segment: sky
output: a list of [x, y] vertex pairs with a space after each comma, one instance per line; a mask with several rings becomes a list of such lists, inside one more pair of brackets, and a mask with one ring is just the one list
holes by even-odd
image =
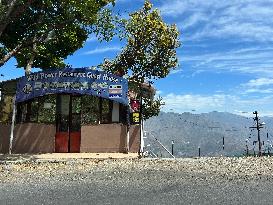
[[[214, 111], [227, 112], [243, 115], [252, 115], [253, 111], [257, 110], [261, 116], [273, 116], [273, 4], [273, 0], [231, 0], [227, 1], [211, 0], [152, 0], [154, 8], [159, 9], [164, 21], [170, 24], [176, 24], [180, 32], [181, 47], [176, 50], [180, 65], [164, 79], [157, 80], [154, 84], [157, 90], [157, 95], [161, 96], [166, 103], [162, 111], [171, 112], [188, 112], [201, 113]], [[114, 58], [121, 50], [124, 44], [115, 38], [110, 42], [99, 43], [95, 37], [90, 35], [83, 48], [67, 58], [66, 62], [75, 67], [84, 67], [95, 66], [103, 62], [104, 58]], [[124, 16], [143, 7], [144, 0], [117, 0], [114, 10]], [[24, 75], [23, 70], [16, 68], [16, 63], [13, 59], [0, 69], [0, 73], [6, 76], [0, 77], [0, 81]]]

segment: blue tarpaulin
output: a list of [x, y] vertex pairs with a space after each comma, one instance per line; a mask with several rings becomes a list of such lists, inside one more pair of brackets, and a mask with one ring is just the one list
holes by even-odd
[[36, 97], [43, 96], [49, 94], [53, 94], [64, 93], [75, 94], [92, 95], [116, 101], [117, 102], [128, 105], [128, 99], [127, 95], [128, 91], [128, 83], [127, 79], [104, 72], [96, 70], [91, 70], [87, 68], [68, 68], [60, 70], [52, 70], [37, 72], [31, 74], [20, 78], [17, 84], [16, 98], [16, 102], [22, 102]]

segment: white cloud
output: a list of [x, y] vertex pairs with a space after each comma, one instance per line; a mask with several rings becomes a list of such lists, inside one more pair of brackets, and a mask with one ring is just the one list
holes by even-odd
[[115, 0], [115, 3], [118, 4], [125, 4], [123, 3], [129, 4], [127, 3], [132, 4], [135, 2], [143, 2], [144, 4], [144, 0]]
[[259, 78], [257, 79], [253, 79], [248, 82], [245, 84], [243, 84], [243, 86], [250, 87], [257, 87], [266, 86], [273, 85], [273, 78]]
[[190, 110], [194, 109], [199, 110], [209, 109], [213, 110], [217, 110], [223, 107], [225, 102], [225, 98], [228, 96], [222, 95], [214, 95], [210, 96], [194, 95], [189, 94], [183, 95], [177, 95], [172, 93], [163, 97], [163, 98], [165, 102], [165, 110], [171, 109], [179, 111], [186, 110]]
[[273, 89], [257, 89], [251, 88], [253, 89], [248, 89], [244, 92], [245, 94], [254, 93], [269, 94], [273, 93]]
[[90, 35], [86, 41], [87, 42], [93, 42], [98, 40], [96, 36]]
[[[171, 1], [164, 1], [159, 8], [164, 16], [172, 17], [182, 19], [182, 21], [178, 24], [184, 33], [184, 37], [189, 36], [188, 40], [198, 40], [206, 38], [217, 38], [238, 37], [242, 40], [255, 41], [273, 41], [273, 1], [263, 0], [255, 1], [257, 0], [235, 0], [223, 1], [215, 0], [205, 1], [187, 0], [185, 1], [177, 0]], [[187, 28], [192, 26], [195, 25], [195, 31], [187, 32]]]
[[182, 73], [184, 71], [180, 68], [178, 68], [170, 71], [170, 75], [175, 74]]
[[117, 46], [113, 46], [115, 47], [107, 47], [97, 48], [93, 50], [85, 52], [84, 55], [98, 54], [108, 52], [116, 51], [120, 51], [121, 49], [121, 47]]
[[[238, 110], [243, 110], [246, 112], [251, 113], [255, 110], [259, 110], [262, 116], [271, 111], [272, 110], [273, 102], [273, 94], [265, 97], [249, 98], [244, 99], [243, 97], [235, 95], [217, 94], [211, 95], [189, 94], [180, 95], [178, 94], [171, 93], [163, 96], [163, 100], [165, 101], [165, 105], [163, 111], [169, 112], [170, 110], [181, 113], [187, 111], [196, 110], [197, 113], [209, 112], [214, 111], [221, 111], [234, 113], [239, 114]], [[241, 114], [246, 114], [244, 113], [241, 112]]]
[[177, 25], [180, 30], [183, 30], [187, 28], [192, 27], [199, 23], [208, 21], [210, 19], [205, 15], [207, 14], [199, 13], [195, 13], [192, 15], [184, 21], [181, 22]]
[[250, 94], [254, 93], [267, 94], [272, 94], [273, 92], [273, 87], [272, 89], [273, 82], [273, 78], [256, 78], [258, 79], [253, 79], [247, 82], [248, 83], [241, 84], [241, 88], [245, 91], [242, 92], [242, 94]]
[[240, 49], [228, 51], [220, 51], [212, 53], [203, 54], [187, 55], [180, 55], [179, 58], [181, 64], [185, 63], [190, 63], [195, 70], [210, 71], [214, 71], [221, 72], [221, 71], [246, 73], [251, 74], [256, 74], [260, 77], [273, 77], [273, 57], [272, 50], [273, 52], [273, 47], [253, 47], [245, 49]]
[[156, 97], [162, 95], [164, 92], [161, 90], [156, 90]]
[[160, 10], [162, 15], [169, 16], [176, 16], [180, 15], [186, 11], [187, 9], [187, 5], [182, 1], [176, 0], [171, 2], [167, 1], [169, 2], [163, 4], [159, 9]]

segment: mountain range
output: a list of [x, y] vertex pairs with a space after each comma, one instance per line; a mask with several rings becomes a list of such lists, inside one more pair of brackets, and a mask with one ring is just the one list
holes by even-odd
[[[145, 139], [144, 137], [145, 151], [155, 155], [165, 157], [171, 157], [169, 155], [160, 144], [160, 143], [164, 146], [171, 152], [173, 139], [173, 152], [175, 157], [192, 157], [199, 156], [199, 147], [201, 156], [240, 156], [246, 154], [248, 149], [248, 154], [257, 154], [258, 150], [258, 145], [257, 141], [258, 131], [254, 128], [250, 128], [256, 126], [256, 122], [253, 118], [256, 116], [250, 117], [246, 117], [225, 112], [218, 112], [214, 111], [209, 113], [195, 114], [187, 112], [181, 113], [167, 112], [169, 113], [162, 112], [157, 116], [149, 119], [144, 122]], [[260, 130], [260, 135], [262, 146], [262, 152], [273, 152], [272, 143], [273, 145], [273, 117], [265, 117], [263, 118], [259, 118], [259, 124], [264, 124]], [[224, 142], [224, 150], [223, 147], [223, 140]]]

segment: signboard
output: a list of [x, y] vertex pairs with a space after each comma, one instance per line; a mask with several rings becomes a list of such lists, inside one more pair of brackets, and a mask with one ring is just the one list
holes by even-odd
[[132, 116], [131, 124], [140, 124], [140, 113], [139, 112], [135, 112], [134, 113], [133, 112], [131, 116]]
[[121, 77], [117, 76], [104, 72], [95, 70], [91, 70], [87, 68], [66, 68], [68, 69], [57, 70], [53, 70], [37, 72], [20, 78], [17, 84], [16, 102], [21, 102], [40, 96], [50, 94], [67, 93], [74, 94], [92, 95], [116, 101], [123, 104], [128, 105], [128, 100], [127, 96], [128, 88], [128, 81]]

